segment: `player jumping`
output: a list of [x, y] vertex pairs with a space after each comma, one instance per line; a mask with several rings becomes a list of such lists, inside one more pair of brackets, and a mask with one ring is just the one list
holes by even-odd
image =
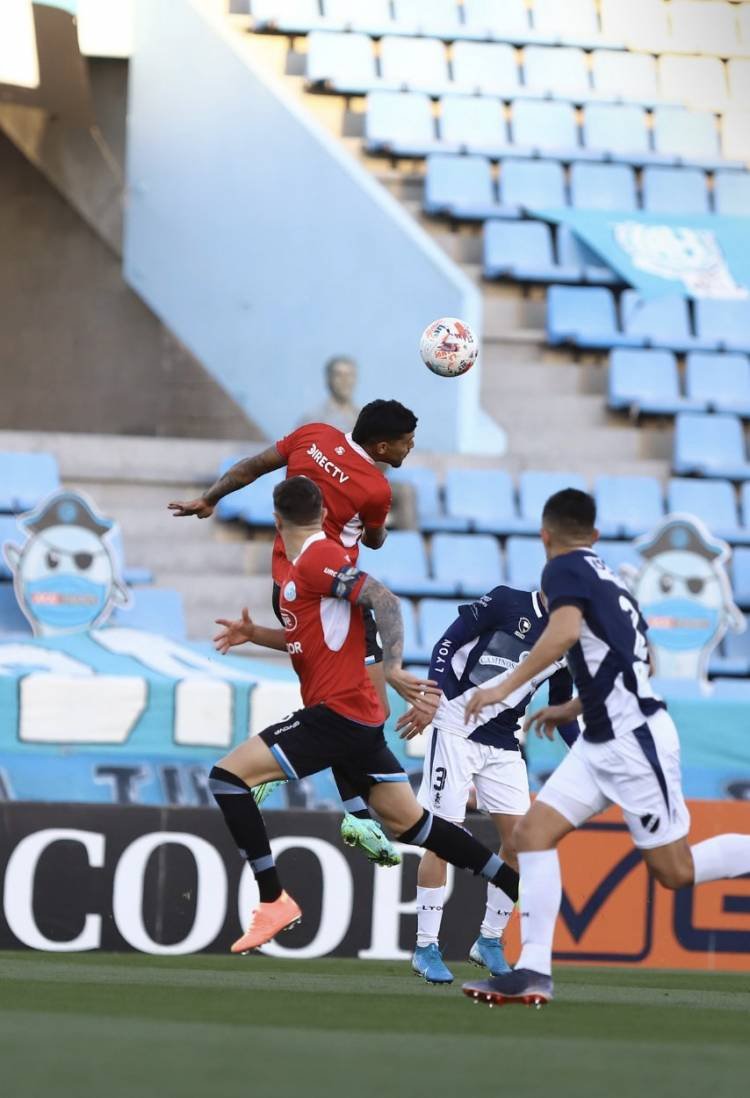
[[[409, 740], [433, 722], [426, 745], [422, 784], [418, 796], [420, 803], [439, 817], [463, 826], [470, 785], [476, 786], [478, 807], [491, 814], [498, 833], [503, 858], [511, 870], [518, 871], [512, 837], [513, 828], [530, 806], [528, 776], [517, 736], [522, 718], [535, 690], [548, 679], [551, 704], [565, 703], [573, 696], [572, 681], [562, 659], [550, 664], [504, 701], [488, 708], [467, 726], [464, 721], [464, 705], [477, 689], [494, 686], [520, 664], [543, 631], [548, 620], [540, 594], [499, 586], [472, 604], [464, 606], [433, 649], [428, 676], [443, 692], [434, 702], [431, 718], [425, 705], [404, 714], [397, 726]], [[417, 940], [411, 967], [431, 983], [451, 983], [454, 977], [443, 961], [438, 945], [446, 881], [446, 862], [428, 851], [419, 863], [417, 897]], [[518, 897], [518, 880], [516, 876], [507, 891], [488, 882], [485, 914], [478, 937], [470, 949], [469, 960], [496, 975], [510, 971], [504, 956], [502, 937]], [[578, 735], [577, 720], [559, 729], [569, 747]]]
[[566, 654], [579, 696], [565, 705], [546, 707], [525, 722], [550, 736], [552, 727], [583, 714], [583, 733], [544, 785], [532, 807], [514, 831], [521, 878], [521, 955], [513, 972], [463, 987], [466, 994], [490, 1003], [507, 1001], [544, 1002], [552, 998], [551, 960], [553, 935], [562, 895], [557, 845], [563, 837], [612, 804], [620, 805], [631, 835], [653, 877], [667, 888], [675, 889], [750, 873], [750, 835], [723, 834], [689, 846], [689, 815], [682, 791], [678, 734], [665, 706], [651, 687], [646, 624], [631, 592], [591, 549], [597, 539], [595, 502], [589, 494], [567, 488], [549, 498], [544, 506], [541, 535], [548, 560], [541, 579], [550, 614], [548, 626], [523, 663], [494, 689], [478, 691], [466, 704], [466, 722], [474, 720], [485, 707], [507, 700], [546, 667]]
[[[355, 565], [360, 541], [369, 548], [380, 549], [386, 538], [385, 524], [391, 505], [391, 486], [375, 462], [399, 468], [413, 447], [417, 418], [410, 410], [395, 400], [375, 400], [363, 408], [350, 435], [323, 423], [306, 424], [255, 456], [238, 461], [199, 498], [188, 502], [173, 502], [168, 505], [178, 518], [191, 515], [208, 519], [221, 498], [251, 483], [263, 475], [286, 466], [288, 476], [304, 475], [315, 481], [322, 491], [326, 510], [325, 534], [347, 549]], [[334, 768], [333, 775], [346, 812], [340, 829], [345, 844], [360, 847], [375, 864], [390, 866], [400, 863], [400, 857], [342, 774]], [[382, 654], [372, 613], [366, 607], [364, 615], [367, 642], [366, 659], [369, 675], [388, 717], [388, 707], [382, 663]], [[274, 583], [272, 601], [276, 616], [280, 622], [279, 585], [287, 564], [280, 536], [274, 543], [272, 570]], [[260, 805], [279, 783], [265, 783], [254, 791]]]
[[210, 787], [235, 842], [247, 858], [257, 882], [260, 902], [251, 915], [248, 930], [232, 945], [232, 952], [243, 953], [260, 946], [301, 919], [300, 908], [281, 886], [263, 821], [250, 787], [280, 778], [299, 779], [336, 765], [359, 795], [368, 798], [389, 830], [403, 842], [424, 847], [457, 866], [481, 875], [505, 891], [516, 876], [499, 858], [462, 829], [430, 814], [418, 804], [402, 767], [387, 746], [383, 733], [384, 712], [382, 703], [364, 668], [365, 632], [362, 608], [372, 609], [382, 641], [384, 676], [399, 692], [412, 692], [418, 709], [421, 697], [435, 691], [432, 683], [415, 678], [402, 668], [403, 632], [399, 600], [386, 587], [356, 568], [350, 552], [324, 532], [325, 512], [321, 490], [306, 476], [293, 476], [274, 488], [275, 520], [285, 548], [286, 564], [279, 577], [284, 630], [248, 630], [246, 619], [227, 623], [216, 645], [222, 652], [249, 639], [287, 650], [300, 680], [304, 707], [240, 745], [211, 769]]

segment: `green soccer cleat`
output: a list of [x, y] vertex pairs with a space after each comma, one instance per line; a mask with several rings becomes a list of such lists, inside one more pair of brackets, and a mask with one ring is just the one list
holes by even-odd
[[276, 789], [285, 784], [284, 780], [275, 780], [263, 783], [252, 788], [252, 794], [258, 807], [261, 807], [265, 801]]
[[401, 864], [401, 857], [387, 838], [378, 823], [371, 818], [361, 819], [348, 813], [344, 817], [341, 824], [341, 834], [342, 840], [347, 846], [360, 848], [370, 861], [377, 865], [384, 867], [391, 867]]

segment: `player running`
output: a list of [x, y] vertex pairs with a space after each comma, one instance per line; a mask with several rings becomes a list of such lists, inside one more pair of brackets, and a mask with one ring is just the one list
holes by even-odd
[[667, 888], [675, 889], [750, 873], [750, 835], [722, 834], [690, 846], [687, 839], [690, 818], [681, 787], [679, 739], [666, 707], [651, 687], [646, 623], [632, 594], [591, 548], [597, 539], [595, 502], [589, 494], [567, 488], [550, 497], [544, 506], [541, 534], [548, 562], [541, 577], [550, 615], [548, 626], [523, 663], [495, 688], [476, 692], [466, 704], [466, 722], [472, 722], [486, 706], [507, 700], [553, 662], [567, 656], [579, 697], [561, 706], [548, 706], [527, 719], [526, 724], [549, 736], [554, 725], [583, 715], [583, 733], [544, 785], [535, 802], [514, 832], [521, 877], [521, 954], [514, 971], [483, 982], [464, 984], [464, 993], [488, 1002], [547, 1002], [553, 997], [551, 963], [553, 934], [562, 894], [557, 845], [563, 837], [611, 804], [620, 805], [631, 835], [653, 877]]
[[[326, 509], [325, 534], [348, 550], [354, 565], [357, 560], [360, 542], [369, 548], [380, 549], [386, 538], [385, 524], [392, 502], [391, 486], [375, 462], [399, 468], [413, 447], [417, 418], [410, 410], [395, 400], [376, 400], [364, 406], [350, 435], [326, 424], [314, 423], [302, 426], [257, 455], [237, 462], [198, 499], [168, 504], [177, 518], [192, 515], [208, 519], [221, 498], [286, 465], [288, 477], [304, 474], [317, 483], [323, 494]], [[340, 829], [345, 844], [360, 847], [375, 864], [393, 866], [402, 860], [377, 823], [370, 817], [367, 806], [335, 768], [333, 774], [346, 812]], [[371, 610], [365, 609], [367, 671], [388, 717], [388, 707], [381, 649]], [[275, 615], [281, 621], [279, 586], [287, 564], [281, 538], [277, 536], [273, 550], [272, 571], [274, 583], [272, 599]], [[279, 783], [265, 783], [254, 792], [260, 805]]]
[[[426, 745], [422, 784], [417, 798], [423, 807], [460, 826], [464, 823], [467, 798], [472, 784], [476, 786], [478, 807], [491, 815], [499, 836], [503, 859], [512, 871], [518, 870], [512, 839], [513, 827], [530, 807], [528, 777], [517, 737], [525, 711], [536, 689], [548, 679], [550, 704], [561, 704], [573, 697], [572, 681], [563, 660], [554, 661], [504, 701], [489, 707], [468, 725], [464, 721], [464, 703], [479, 689], [495, 686], [523, 661], [549, 621], [540, 595], [500, 585], [474, 603], [459, 607], [459, 615], [434, 646], [428, 676], [443, 692], [431, 705], [433, 716], [426, 705], [410, 710], [397, 722], [403, 738], [411, 739], [432, 722]], [[454, 977], [443, 961], [438, 945], [446, 881], [446, 862], [428, 851], [419, 863], [417, 895], [417, 941], [412, 960], [413, 969], [431, 983], [451, 983]], [[496, 975], [510, 971], [504, 956], [503, 935], [518, 896], [518, 879], [514, 872], [513, 887], [504, 890], [488, 882], [485, 914], [478, 936], [470, 949], [469, 960]], [[569, 747], [580, 730], [575, 720], [558, 729]]]
[[235, 842], [245, 855], [257, 881], [260, 902], [251, 915], [248, 930], [232, 945], [232, 952], [243, 953], [260, 946], [301, 919], [301, 911], [293, 899], [281, 887], [262, 817], [250, 787], [280, 778], [299, 779], [335, 765], [361, 796], [367, 796], [388, 829], [404, 843], [422, 846], [461, 868], [467, 868], [505, 889], [512, 871], [494, 854], [460, 828], [430, 814], [418, 804], [401, 765], [388, 748], [383, 733], [384, 707], [364, 668], [365, 632], [362, 607], [372, 609], [382, 640], [384, 677], [401, 693], [408, 688], [416, 698], [434, 691], [434, 685], [409, 674], [402, 667], [403, 631], [399, 600], [385, 586], [357, 569], [348, 550], [324, 533], [325, 512], [321, 490], [306, 476], [294, 476], [274, 489], [275, 519], [285, 547], [286, 564], [279, 576], [284, 630], [259, 630], [245, 619], [227, 623], [216, 645], [222, 652], [249, 639], [279, 649], [286, 647], [300, 680], [304, 707], [240, 745], [210, 770], [210, 787]]

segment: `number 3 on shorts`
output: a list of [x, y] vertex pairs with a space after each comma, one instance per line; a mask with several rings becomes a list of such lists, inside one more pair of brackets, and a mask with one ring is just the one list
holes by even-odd
[[447, 775], [447, 769], [443, 766], [437, 766], [434, 771], [434, 777], [433, 790], [437, 792], [441, 792], [445, 786]]

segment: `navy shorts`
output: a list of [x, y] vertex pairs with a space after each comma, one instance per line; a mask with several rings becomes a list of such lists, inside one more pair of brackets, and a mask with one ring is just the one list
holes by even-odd
[[[383, 653], [380, 643], [374, 616], [372, 609], [366, 606], [363, 610], [363, 617], [365, 630], [366, 650], [366, 658], [364, 662], [368, 665], [382, 663]], [[280, 609], [280, 586], [274, 582], [272, 594], [272, 606], [277, 620], [283, 625]]]
[[364, 796], [373, 785], [385, 782], [407, 782], [408, 778], [401, 765], [386, 743], [382, 725], [374, 727], [360, 724], [336, 713], [323, 704], [298, 710], [278, 723], [270, 726], [259, 734], [288, 778], [297, 779], [306, 777], [331, 767], [335, 768], [337, 774], [345, 777], [360, 796]]

